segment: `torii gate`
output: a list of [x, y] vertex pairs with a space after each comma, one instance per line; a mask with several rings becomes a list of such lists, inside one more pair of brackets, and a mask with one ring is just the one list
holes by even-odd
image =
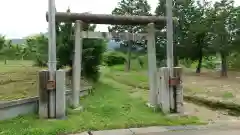
[[[73, 13], [59, 12], [55, 13], [55, 4], [54, 0], [49, 0], [49, 11], [47, 15], [47, 19], [49, 23], [49, 69], [50, 75], [49, 79], [53, 81], [55, 80], [56, 64], [56, 37], [55, 22], [75, 22], [75, 48], [73, 70], [73, 87], [72, 104], [74, 108], [79, 108], [79, 92], [81, 89], [80, 81], [81, 75], [82, 48], [82, 38], [105, 38], [109, 39], [118, 37], [122, 39], [132, 40], [147, 40], [148, 68], [149, 66], [149, 85], [150, 89], [149, 94], [149, 106], [155, 107], [159, 105], [163, 108], [165, 108], [164, 112], [168, 112], [175, 107], [174, 103], [173, 92], [173, 87], [169, 86], [169, 82], [176, 82], [174, 78], [173, 69], [173, 20], [176, 20], [176, 18], [172, 18], [172, 14], [168, 12], [170, 11], [172, 4], [171, 0], [167, 0], [168, 18], [159, 16], [128, 16], [112, 15], [100, 14], [78, 13]], [[165, 78], [161, 85], [166, 87], [159, 87], [160, 80], [160, 76], [158, 76], [158, 72], [156, 62], [155, 34], [155, 27], [159, 28], [163, 28], [167, 22], [167, 38], [168, 42], [167, 47], [168, 70], [161, 70], [167, 73], [162, 73], [162, 78]], [[98, 32], [82, 31], [82, 22], [86, 23], [101, 24], [124, 25], [147, 25], [147, 33], [136, 34], [128, 33], [106, 33]], [[50, 105], [49, 109], [50, 111], [50, 117], [54, 117], [55, 112], [54, 108], [54, 102], [56, 105], [56, 92], [52, 91], [50, 93]], [[164, 94], [160, 88], [164, 88], [165, 94], [167, 93], [170, 95], [160, 95], [161, 100], [158, 99], [158, 94]], [[177, 99], [182, 99], [181, 97]], [[178, 103], [182, 103], [182, 101]]]

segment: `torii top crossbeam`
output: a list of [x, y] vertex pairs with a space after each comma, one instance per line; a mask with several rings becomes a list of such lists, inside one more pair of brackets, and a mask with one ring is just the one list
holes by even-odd
[[[158, 26], [164, 26], [166, 23], [166, 19], [168, 18], [161, 16], [130, 16], [120, 15], [102, 14], [98, 14], [80, 13], [74, 13], [60, 12], [56, 12], [55, 16], [56, 18], [56, 22], [74, 22], [78, 20], [80, 20], [86, 23], [98, 24], [102, 24], [121, 25], [146, 25], [150, 23], [153, 23], [157, 25]], [[174, 16], [172, 20], [177, 21], [177, 20]], [[47, 14], [47, 22], [48, 20], [48, 12]]]

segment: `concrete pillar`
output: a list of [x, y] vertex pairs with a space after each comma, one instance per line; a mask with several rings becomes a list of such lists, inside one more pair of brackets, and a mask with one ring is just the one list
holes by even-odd
[[174, 67], [174, 76], [175, 74], [176, 78], [179, 78], [180, 82], [176, 87], [176, 108], [177, 106], [176, 110], [176, 114], [177, 113], [183, 114], [184, 113], [183, 98], [183, 92], [182, 77], [182, 68], [180, 67]]
[[[173, 74], [174, 59], [173, 54], [173, 21], [172, 16], [173, 18], [173, 11], [172, 13], [173, 7], [173, 0], [166, 0], [166, 8], [167, 24], [167, 67], [169, 68], [170, 76], [170, 77], [174, 77]], [[173, 111], [174, 109], [174, 92], [173, 87], [170, 87], [170, 106]]]
[[150, 23], [149, 25], [148, 23], [148, 29], [147, 42], [148, 40], [147, 44], [148, 62], [148, 66], [149, 82], [149, 86], [150, 90], [149, 95], [149, 104], [152, 106], [156, 106], [157, 104], [157, 73], [156, 56], [155, 39], [155, 32], [154, 23]]
[[169, 94], [170, 96], [169, 90], [170, 86], [169, 88], [169, 68], [167, 67], [163, 67], [161, 68], [160, 69], [160, 76], [161, 74], [160, 87], [161, 85], [160, 89], [161, 95], [160, 93], [161, 97], [161, 107], [163, 108], [161, 108], [164, 113], [170, 113], [170, 98]]
[[[55, 6], [55, 0], [48, 0], [48, 10], [49, 14], [48, 19], [49, 19], [48, 24], [48, 59], [48, 68], [50, 73], [49, 76], [49, 80], [53, 82], [55, 81], [56, 63], [57, 63], [56, 58], [56, 30], [55, 25], [56, 27], [55, 16], [56, 9]], [[49, 112], [50, 118], [55, 118], [55, 93], [55, 89], [49, 91]]]
[[49, 100], [48, 99], [48, 95], [49, 97], [48, 91], [46, 85], [47, 87], [47, 83], [49, 79], [49, 71], [47, 70], [43, 70], [39, 72], [38, 86], [39, 98], [39, 117], [42, 118], [46, 118], [50, 117], [48, 115], [48, 109], [49, 111], [48, 104]]
[[161, 109], [162, 107], [162, 97], [161, 84], [161, 71], [160, 67], [157, 71], [157, 104]]
[[65, 82], [66, 72], [63, 70], [57, 70], [56, 73], [56, 118], [63, 118], [65, 117], [66, 107], [66, 98], [65, 94], [66, 90], [66, 86]]
[[79, 106], [79, 93], [81, 89], [81, 85], [80, 87], [81, 81], [81, 69], [82, 53], [82, 42], [81, 33], [82, 25], [81, 27], [82, 22], [78, 20], [77, 20], [75, 24], [75, 40], [74, 55], [73, 72], [73, 93], [72, 91], [73, 96], [72, 100], [73, 104], [72, 103], [73, 108], [78, 108]]
[[49, 118], [55, 118], [55, 117], [56, 109], [55, 111], [56, 107], [55, 109], [56, 105], [56, 93], [55, 89], [53, 90], [49, 90]]

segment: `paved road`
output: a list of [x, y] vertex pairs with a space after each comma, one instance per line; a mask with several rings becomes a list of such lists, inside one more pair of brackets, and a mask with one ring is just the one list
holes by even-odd
[[73, 134], [76, 135], [240, 135], [240, 122], [228, 123], [216, 124], [204, 126], [179, 126], [161, 127], [154, 126], [156, 127], [135, 128], [125, 129], [107, 130], [99, 131], [91, 131], [91, 133], [85, 132], [78, 134]]
[[134, 134], [137, 135], [240, 135], [240, 129], [238, 130], [207, 130], [191, 131], [171, 131], [158, 133], [144, 134]]

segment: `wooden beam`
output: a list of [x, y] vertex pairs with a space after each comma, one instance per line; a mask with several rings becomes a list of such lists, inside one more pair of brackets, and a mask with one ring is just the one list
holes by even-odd
[[125, 32], [121, 33], [111, 32], [97, 32], [87, 31], [83, 31], [81, 36], [83, 38], [94, 38], [109, 39], [115, 39], [128, 40], [139, 41], [146, 40], [147, 33], [131, 33]]
[[[86, 23], [93, 24], [102, 24], [121, 25], [146, 25], [150, 23], [153, 23], [162, 28], [165, 26], [166, 22], [166, 17], [162, 16], [130, 16], [120, 15], [102, 14], [98, 14], [80, 13], [73, 13], [61, 12], [57, 12], [56, 15], [56, 21], [59, 22], [75, 22], [76, 20], [80, 20]], [[173, 21], [177, 21], [177, 18], [173, 17]], [[47, 12], [46, 16], [47, 22], [48, 20], [48, 14]]]

